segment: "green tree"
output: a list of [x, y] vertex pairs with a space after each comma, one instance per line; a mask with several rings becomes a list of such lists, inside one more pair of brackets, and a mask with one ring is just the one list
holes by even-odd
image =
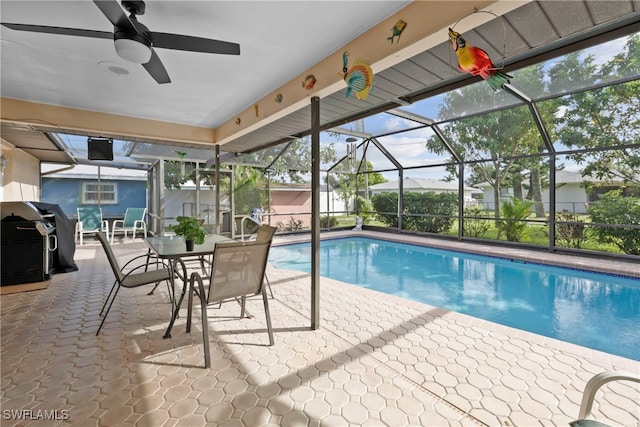
[[[567, 156], [583, 166], [583, 176], [591, 176], [607, 180], [620, 180], [626, 183], [640, 184], [640, 126], [640, 79], [578, 93], [561, 99], [555, 124], [551, 133], [569, 148], [585, 149], [615, 147], [609, 150], [600, 150], [588, 153], [580, 152]], [[622, 52], [603, 65], [598, 69], [593, 56], [579, 57], [577, 53], [569, 55], [565, 60], [551, 68], [549, 72], [552, 84], [565, 87], [570, 83], [584, 85], [605, 81], [610, 75], [617, 76], [638, 75], [640, 71], [640, 34], [629, 37]], [[620, 149], [619, 145], [633, 145]]]
[[254, 208], [264, 207], [267, 203], [267, 195], [266, 191], [267, 185], [266, 178], [260, 170], [252, 167], [242, 166], [234, 166], [234, 205], [236, 214], [250, 214]]
[[[492, 107], [497, 111], [448, 122], [441, 130], [457, 154], [465, 161], [481, 161], [468, 164], [474, 174], [493, 187], [495, 205], [495, 219], [499, 218], [500, 209], [499, 205], [500, 189], [507, 181], [513, 184], [520, 178], [516, 178], [523, 168], [523, 164], [517, 164], [512, 157], [527, 154], [537, 153], [543, 151], [544, 145], [528, 107], [520, 106], [504, 109], [498, 108], [512, 102], [511, 95], [505, 91], [491, 92], [485, 84], [474, 84], [455, 91], [447, 92], [438, 116], [442, 119], [449, 117], [463, 116]], [[446, 153], [447, 149], [438, 136], [433, 136], [427, 142], [426, 147], [438, 154]], [[521, 74], [521, 79], [543, 81], [543, 71], [541, 67], [534, 67]], [[457, 170], [453, 161], [448, 168], [451, 175], [457, 176]]]
[[[366, 179], [364, 173], [357, 174], [354, 179], [354, 175], [349, 173], [340, 173], [336, 174], [336, 179], [333, 183], [333, 186], [341, 199], [342, 199], [348, 207], [352, 199], [356, 194], [356, 186], [361, 192], [365, 192], [365, 187], [388, 181], [379, 172], [373, 172], [373, 166], [371, 162], [367, 161], [366, 164], [366, 168], [369, 172]], [[362, 165], [361, 160], [358, 164], [358, 168]]]
[[[598, 201], [590, 205], [588, 212], [593, 223], [608, 224], [633, 225], [640, 226], [640, 198], [636, 197], [621, 197], [621, 190], [613, 190], [601, 196]], [[594, 226], [591, 232], [600, 242], [613, 244], [625, 253], [633, 255], [640, 255], [640, 228], [598, 226]]]

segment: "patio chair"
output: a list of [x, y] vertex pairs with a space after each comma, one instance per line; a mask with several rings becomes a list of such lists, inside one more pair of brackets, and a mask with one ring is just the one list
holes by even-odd
[[[277, 231], [277, 227], [270, 226], [265, 224], [260, 226], [254, 241], [261, 243], [268, 243], [270, 248], [272, 243], [273, 237]], [[265, 275], [264, 275], [271, 298], [274, 299], [274, 295], [269, 282], [268, 277], [265, 269]], [[267, 257], [268, 259], [268, 252]]]
[[248, 317], [245, 307], [246, 297], [262, 294], [269, 340], [269, 345], [274, 345], [274, 340], [266, 290], [264, 283], [264, 276], [270, 244], [255, 242], [226, 242], [216, 244], [213, 256], [213, 262], [208, 279], [208, 284], [206, 288], [202, 277], [198, 272], [194, 272], [190, 275], [188, 294], [188, 310], [186, 331], [190, 333], [193, 307], [193, 300], [194, 294], [200, 300], [201, 310], [205, 365], [206, 369], [211, 366], [209, 346], [207, 309], [208, 305], [233, 301], [238, 301], [241, 306], [240, 318]]
[[132, 231], [132, 240], [134, 240], [137, 231], [142, 231], [146, 239], [147, 235], [147, 225], [145, 221], [145, 217], [147, 213], [147, 208], [127, 208], [125, 214], [124, 219], [120, 220], [115, 220], [112, 225], [111, 236], [111, 243], [115, 242], [114, 241], [115, 232], [123, 232], [125, 240], [128, 232]]
[[586, 418], [590, 416], [596, 392], [605, 384], [612, 381], [631, 381], [640, 383], [640, 375], [634, 373], [618, 371], [607, 371], [596, 375], [589, 380], [585, 387], [579, 411], [578, 420], [569, 423], [571, 427], [608, 427], [608, 425], [592, 419]]
[[80, 245], [83, 245], [83, 238], [84, 234], [94, 234], [98, 231], [101, 231], [109, 235], [109, 225], [107, 221], [103, 219], [101, 207], [79, 207], [77, 210], [77, 220], [75, 228], [75, 238], [78, 242], [78, 236]]
[[[98, 336], [103, 325], [121, 287], [130, 288], [135, 288], [146, 285], [157, 284], [165, 280], [171, 286], [173, 279], [171, 268], [160, 259], [148, 253], [136, 257], [131, 260], [122, 268], [120, 267], [117, 259], [113, 252], [106, 235], [102, 232], [97, 232], [95, 235], [102, 245], [115, 277], [115, 281], [108, 295], [102, 308], [101, 313], [102, 314], [106, 306], [107, 308], [96, 334]], [[144, 259], [144, 261], [135, 265], [136, 261]], [[136, 266], [131, 267], [132, 263]]]

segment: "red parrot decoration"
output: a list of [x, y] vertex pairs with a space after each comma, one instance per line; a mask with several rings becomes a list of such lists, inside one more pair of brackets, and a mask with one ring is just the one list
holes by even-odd
[[466, 40], [460, 34], [449, 27], [449, 36], [458, 61], [458, 67], [460, 71], [469, 73], [474, 76], [478, 75], [487, 82], [494, 91], [503, 88], [505, 84], [510, 82], [511, 76], [502, 72], [497, 69], [486, 52], [480, 48], [473, 46], [467, 46]]

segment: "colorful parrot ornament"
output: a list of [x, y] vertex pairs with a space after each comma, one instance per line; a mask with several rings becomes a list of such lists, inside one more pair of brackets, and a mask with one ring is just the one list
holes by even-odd
[[369, 94], [369, 92], [373, 90], [373, 72], [369, 64], [366, 60], [358, 58], [350, 69], [348, 67], [348, 59], [349, 53], [345, 51], [343, 54], [343, 66], [344, 80], [347, 84], [347, 88], [346, 97], [348, 98], [353, 90], [354, 92], [355, 90], [357, 99], [366, 100]]
[[397, 36], [397, 39], [396, 44], [400, 41], [400, 37], [402, 33], [405, 29], [407, 25], [407, 23], [403, 20], [398, 20], [392, 29], [392, 35], [386, 39], [390, 41], [392, 45]]
[[469, 73], [474, 76], [478, 75], [487, 82], [494, 91], [503, 88], [505, 84], [510, 82], [511, 76], [502, 72], [497, 69], [485, 51], [480, 48], [473, 46], [468, 46], [461, 34], [449, 28], [449, 37], [458, 60], [458, 67], [460, 71]]

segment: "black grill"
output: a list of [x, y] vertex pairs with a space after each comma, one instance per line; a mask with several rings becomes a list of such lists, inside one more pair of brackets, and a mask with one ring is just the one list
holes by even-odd
[[54, 270], [52, 251], [56, 250], [57, 240], [54, 234], [55, 228], [54, 222], [46, 216], [41, 215], [35, 207], [27, 202], [2, 202], [1, 240], [1, 277], [0, 286], [43, 281], [49, 279]]

